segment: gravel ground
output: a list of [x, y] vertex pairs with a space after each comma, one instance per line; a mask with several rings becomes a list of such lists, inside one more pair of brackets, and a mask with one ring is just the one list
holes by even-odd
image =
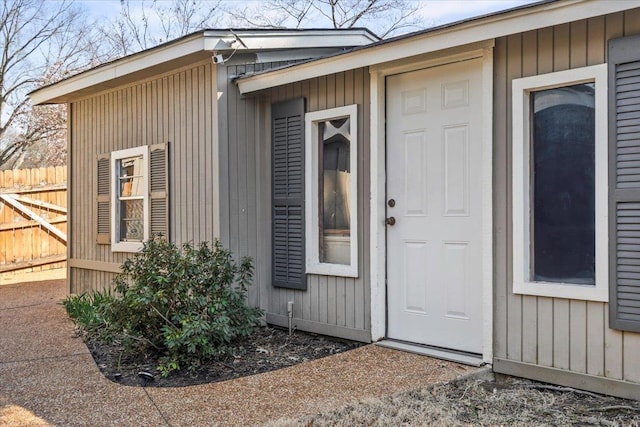
[[17, 426], [45, 425], [50, 426], [155, 425], [190, 426], [303, 426], [346, 425], [365, 426], [428, 425], [572, 425], [591, 426], [640, 425], [640, 402], [618, 399], [511, 378], [495, 382], [487, 380], [450, 380], [479, 372], [476, 368], [372, 345], [368, 345], [284, 368], [232, 380], [186, 387], [125, 387], [102, 378], [86, 348], [73, 332], [73, 326], [59, 303], [66, 294], [65, 281], [59, 280], [16, 285], [0, 286], [0, 323], [12, 326], [0, 329], [0, 425]]
[[[498, 376], [498, 381], [485, 376], [481, 380], [475, 377], [447, 382], [440, 382], [410, 391], [404, 391], [385, 397], [372, 397], [338, 409], [296, 419], [285, 418], [265, 424], [270, 427], [331, 426], [529, 426], [640, 426], [640, 402], [614, 398], [564, 387], [560, 387], [506, 376]], [[209, 363], [196, 373], [182, 372], [174, 373], [167, 378], [162, 378], [155, 369], [158, 360], [120, 357], [122, 350], [117, 347], [91, 342], [87, 344], [99, 368], [106, 377], [125, 385], [138, 386], [143, 384], [137, 374], [141, 370], [152, 372], [156, 380], [144, 385], [159, 387], [176, 387], [225, 381], [280, 369], [343, 352], [359, 347], [358, 343], [297, 331], [291, 335], [279, 328], [261, 327], [248, 339], [240, 343], [235, 356], [222, 361]]]
[[388, 397], [368, 399], [341, 409], [295, 420], [285, 418], [265, 425], [272, 427], [325, 426], [534, 426], [640, 426], [640, 402], [614, 398], [568, 388], [549, 385], [511, 377], [500, 376], [499, 381], [484, 379], [470, 379], [437, 384], [412, 391], [398, 393]]

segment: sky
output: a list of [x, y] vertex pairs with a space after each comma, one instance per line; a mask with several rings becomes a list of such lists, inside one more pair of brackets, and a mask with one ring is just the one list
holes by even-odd
[[434, 25], [441, 25], [465, 19], [515, 7], [525, 4], [534, 2], [531, 0], [433, 0], [431, 1], [424, 1], [424, 6], [421, 11], [425, 19], [432, 19]]
[[[426, 27], [440, 25], [515, 7], [525, 4], [534, 2], [536, 0], [426, 0], [420, 1], [423, 5], [420, 13], [423, 17]], [[95, 18], [111, 18], [116, 16], [119, 10], [120, 4], [120, 0], [83, 0], [81, 2]], [[247, 1], [243, 3], [256, 3], [256, 1]], [[234, 0], [237, 2], [243, 1], [241, 0]]]

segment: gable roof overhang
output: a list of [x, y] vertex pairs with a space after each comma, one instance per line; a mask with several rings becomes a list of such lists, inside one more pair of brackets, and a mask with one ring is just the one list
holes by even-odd
[[368, 30], [359, 28], [346, 30], [324, 29], [296, 30], [267, 30], [253, 29], [203, 30], [163, 44], [101, 65], [33, 91], [29, 95], [34, 105], [60, 103], [64, 103], [73, 99], [140, 80], [146, 77], [155, 75], [212, 57], [213, 54], [240, 51], [247, 53], [254, 53], [290, 50], [295, 51], [332, 48], [336, 50], [369, 44], [381, 40]]
[[358, 68], [377, 65], [418, 55], [440, 51], [518, 33], [627, 10], [640, 7], [640, 0], [547, 0], [516, 8], [422, 31], [382, 41], [331, 56], [260, 73], [240, 77], [235, 81], [241, 93], [246, 94], [282, 85]]

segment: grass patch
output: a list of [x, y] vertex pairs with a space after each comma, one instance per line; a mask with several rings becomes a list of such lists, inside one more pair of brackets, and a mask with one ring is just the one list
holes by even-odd
[[476, 380], [453, 381], [407, 392], [403, 392], [384, 398], [363, 400], [357, 404], [344, 407], [338, 410], [298, 419], [282, 419], [266, 424], [270, 427], [379, 426], [567, 426], [640, 426], [640, 402], [622, 399], [510, 377], [500, 381]]

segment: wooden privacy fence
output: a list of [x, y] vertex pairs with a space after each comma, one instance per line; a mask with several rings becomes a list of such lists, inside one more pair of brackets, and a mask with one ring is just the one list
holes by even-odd
[[34, 169], [23, 169], [0, 171], [0, 273], [25, 269], [41, 270], [63, 267], [66, 261], [67, 225], [67, 169], [65, 166]]

